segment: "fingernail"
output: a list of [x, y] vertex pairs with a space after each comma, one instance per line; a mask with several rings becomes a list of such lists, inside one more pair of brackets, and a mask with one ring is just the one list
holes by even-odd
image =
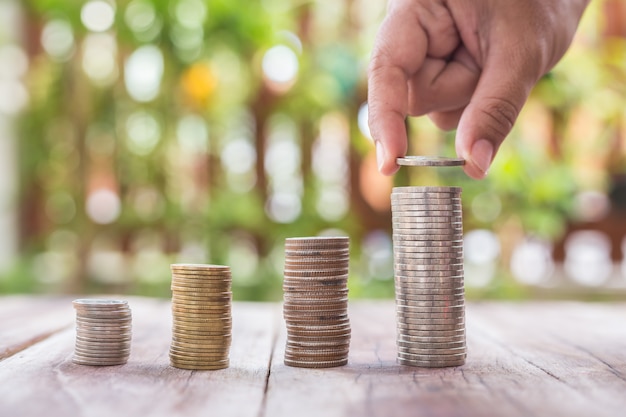
[[470, 158], [474, 166], [480, 170], [484, 175], [487, 175], [489, 169], [492, 161], [494, 150], [493, 146], [491, 142], [485, 139], [480, 139], [473, 144], [471, 151]]
[[385, 153], [384, 148], [381, 142], [380, 141], [376, 141], [376, 152], [378, 169], [380, 172], [385, 162]]

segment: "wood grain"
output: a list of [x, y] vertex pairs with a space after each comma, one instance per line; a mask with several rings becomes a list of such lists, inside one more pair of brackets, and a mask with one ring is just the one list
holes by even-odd
[[352, 340], [348, 366], [318, 370], [287, 367], [283, 363], [285, 332], [279, 305], [236, 303], [233, 308], [234, 324], [230, 368], [218, 371], [194, 372], [169, 367], [168, 350], [172, 332], [169, 301], [140, 298], [129, 298], [133, 316], [133, 345], [128, 365], [92, 368], [71, 363], [74, 340], [72, 300], [0, 298], [0, 332], [4, 346], [15, 346], [38, 335], [48, 335], [0, 361], [0, 416], [143, 416], [253, 416], [257, 417], [306, 416], [479, 416], [622, 417], [626, 406], [626, 304], [564, 303], [472, 303], [467, 308], [468, 361], [464, 367], [441, 369], [423, 369], [400, 366], [395, 363], [395, 310], [393, 302], [352, 302], [349, 309], [352, 326]]
[[58, 333], [0, 363], [0, 416], [34, 416], [58, 417], [65, 416], [190, 416], [222, 415], [257, 416], [262, 405], [278, 314], [277, 305], [237, 304], [233, 311], [233, 345], [231, 351], [231, 365], [228, 369], [216, 371], [187, 371], [170, 367], [168, 355], [171, 333], [170, 302], [144, 299], [129, 299], [133, 314], [133, 341], [130, 359], [125, 366], [94, 367], [76, 365], [71, 362], [75, 332], [71, 329]]
[[47, 297], [8, 296], [0, 298], [0, 361], [46, 338], [63, 329], [68, 328], [73, 324], [74, 312], [71, 302], [71, 298]]
[[285, 336], [282, 331], [274, 356], [269, 382], [265, 416], [383, 416], [387, 417], [412, 415], [431, 416], [622, 416], [626, 407], [626, 386], [623, 376], [626, 371], [626, 327], [622, 324], [626, 311], [625, 305], [562, 304], [558, 303], [519, 305], [512, 303], [495, 303], [472, 305], [467, 309], [468, 359], [464, 367], [441, 369], [423, 369], [400, 366], [395, 363], [395, 320], [393, 304], [353, 304], [350, 311], [353, 331], [349, 365], [342, 368], [319, 370], [307, 370], [283, 366], [281, 359]]

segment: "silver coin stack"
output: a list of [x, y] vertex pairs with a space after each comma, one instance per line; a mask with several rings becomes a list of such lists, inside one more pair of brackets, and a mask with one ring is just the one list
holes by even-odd
[[466, 357], [462, 211], [461, 187], [395, 187], [391, 194], [397, 324], [397, 359], [400, 364], [421, 367], [443, 367], [464, 365]]
[[232, 281], [230, 267], [219, 265], [191, 264], [171, 264], [172, 278], [171, 286], [172, 294], [172, 340], [169, 353], [171, 365], [176, 368], [192, 370], [215, 370], [227, 368], [229, 364], [229, 355], [232, 337], [232, 296], [231, 285]]
[[127, 301], [95, 299], [78, 299], [73, 301], [73, 305], [76, 311], [76, 336], [74, 356], [72, 360], [75, 364], [101, 366], [125, 364], [129, 358], [131, 346], [131, 338], [132, 316]]
[[347, 309], [348, 301], [349, 237], [305, 237], [285, 239], [284, 297], [283, 314], [286, 323], [287, 335], [284, 363], [289, 366], [311, 368], [323, 368], [347, 365], [351, 332]]

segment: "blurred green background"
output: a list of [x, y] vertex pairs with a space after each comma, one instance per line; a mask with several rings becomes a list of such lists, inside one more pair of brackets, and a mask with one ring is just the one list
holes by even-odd
[[[456, 185], [464, 188], [466, 290], [470, 298], [626, 298], [626, 75], [626, 6], [623, 0], [595, 0], [589, 8], [572, 47], [562, 62], [539, 82], [486, 180], [471, 181], [458, 169], [404, 169], [392, 179], [379, 175], [367, 126], [366, 71], [374, 35], [384, 15], [385, 2], [370, 0], [24, 0], [0, 0], [0, 293], [118, 293], [169, 297], [170, 262], [204, 262], [231, 265], [235, 299], [280, 300], [283, 244], [285, 237], [341, 234], [351, 236], [351, 296], [355, 298], [393, 298], [393, 263], [389, 196], [392, 185]], [[410, 154], [454, 156], [454, 133], [441, 133], [425, 118], [409, 120]]]

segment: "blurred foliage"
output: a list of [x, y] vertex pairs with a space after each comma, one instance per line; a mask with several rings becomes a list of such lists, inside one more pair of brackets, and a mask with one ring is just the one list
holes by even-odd
[[[384, 3], [364, 0], [331, 1], [121, 0], [105, 0], [115, 8], [113, 26], [98, 34], [84, 25], [83, 0], [29, 0], [21, 3], [25, 10], [25, 44], [31, 61], [26, 81], [31, 102], [19, 119], [21, 243], [24, 257], [0, 284], [0, 292], [28, 291], [113, 292], [169, 296], [169, 263], [178, 261], [226, 264], [233, 266], [235, 298], [259, 300], [280, 299], [282, 243], [285, 237], [337, 233], [351, 235], [352, 256], [351, 297], [393, 297], [392, 270], [372, 263], [365, 242], [378, 231], [390, 232], [390, 210], [374, 207], [362, 182], [374, 150], [357, 124], [358, 111], [366, 98], [366, 67], [373, 36], [384, 13]], [[624, 174], [625, 134], [626, 82], [626, 40], [600, 35], [604, 1], [597, 1], [589, 9], [572, 49], [558, 66], [540, 81], [509, 140], [503, 145], [486, 181], [471, 181], [459, 170], [402, 170], [394, 179], [396, 185], [461, 185], [464, 190], [466, 230], [477, 228], [505, 231], [519, 223], [524, 232], [553, 240], [561, 237], [574, 211], [574, 196], [582, 189], [608, 190], [613, 175]], [[344, 159], [328, 160], [329, 168], [345, 164], [345, 182], [334, 183], [346, 193], [348, 208], [335, 217], [318, 209], [327, 183], [315, 167], [314, 153], [324, 136], [347, 136]], [[454, 155], [454, 133], [439, 133], [424, 117], [408, 122], [412, 153]], [[152, 53], [151, 45], [161, 53], [134, 83], [159, 77], [158, 94], [141, 101], [129, 93], [130, 64], [138, 51]], [[273, 82], [262, 65], [269, 50], [278, 45], [288, 48], [297, 58], [297, 77], [292, 80]], [[53, 56], [41, 45], [53, 22], [69, 27], [71, 39], [66, 55]], [[283, 186], [298, 197], [298, 215], [282, 222], [272, 214], [272, 199]], [[527, 293], [505, 277], [478, 296], [517, 297]], [[89, 200], [101, 189], [110, 193], [92, 203], [113, 212], [119, 198], [119, 213], [110, 221], [96, 222], [90, 213]], [[290, 161], [297, 165], [291, 178], [275, 179], [272, 172]], [[248, 168], [233, 169], [232, 160], [243, 161], [251, 147], [253, 160]], [[299, 152], [281, 154], [272, 145], [294, 143]], [[281, 60], [276, 71], [285, 70], [289, 63]], [[578, 126], [596, 126], [595, 130], [579, 131]], [[267, 160], [275, 150], [282, 158]], [[324, 122], [333, 128], [324, 134]]]

